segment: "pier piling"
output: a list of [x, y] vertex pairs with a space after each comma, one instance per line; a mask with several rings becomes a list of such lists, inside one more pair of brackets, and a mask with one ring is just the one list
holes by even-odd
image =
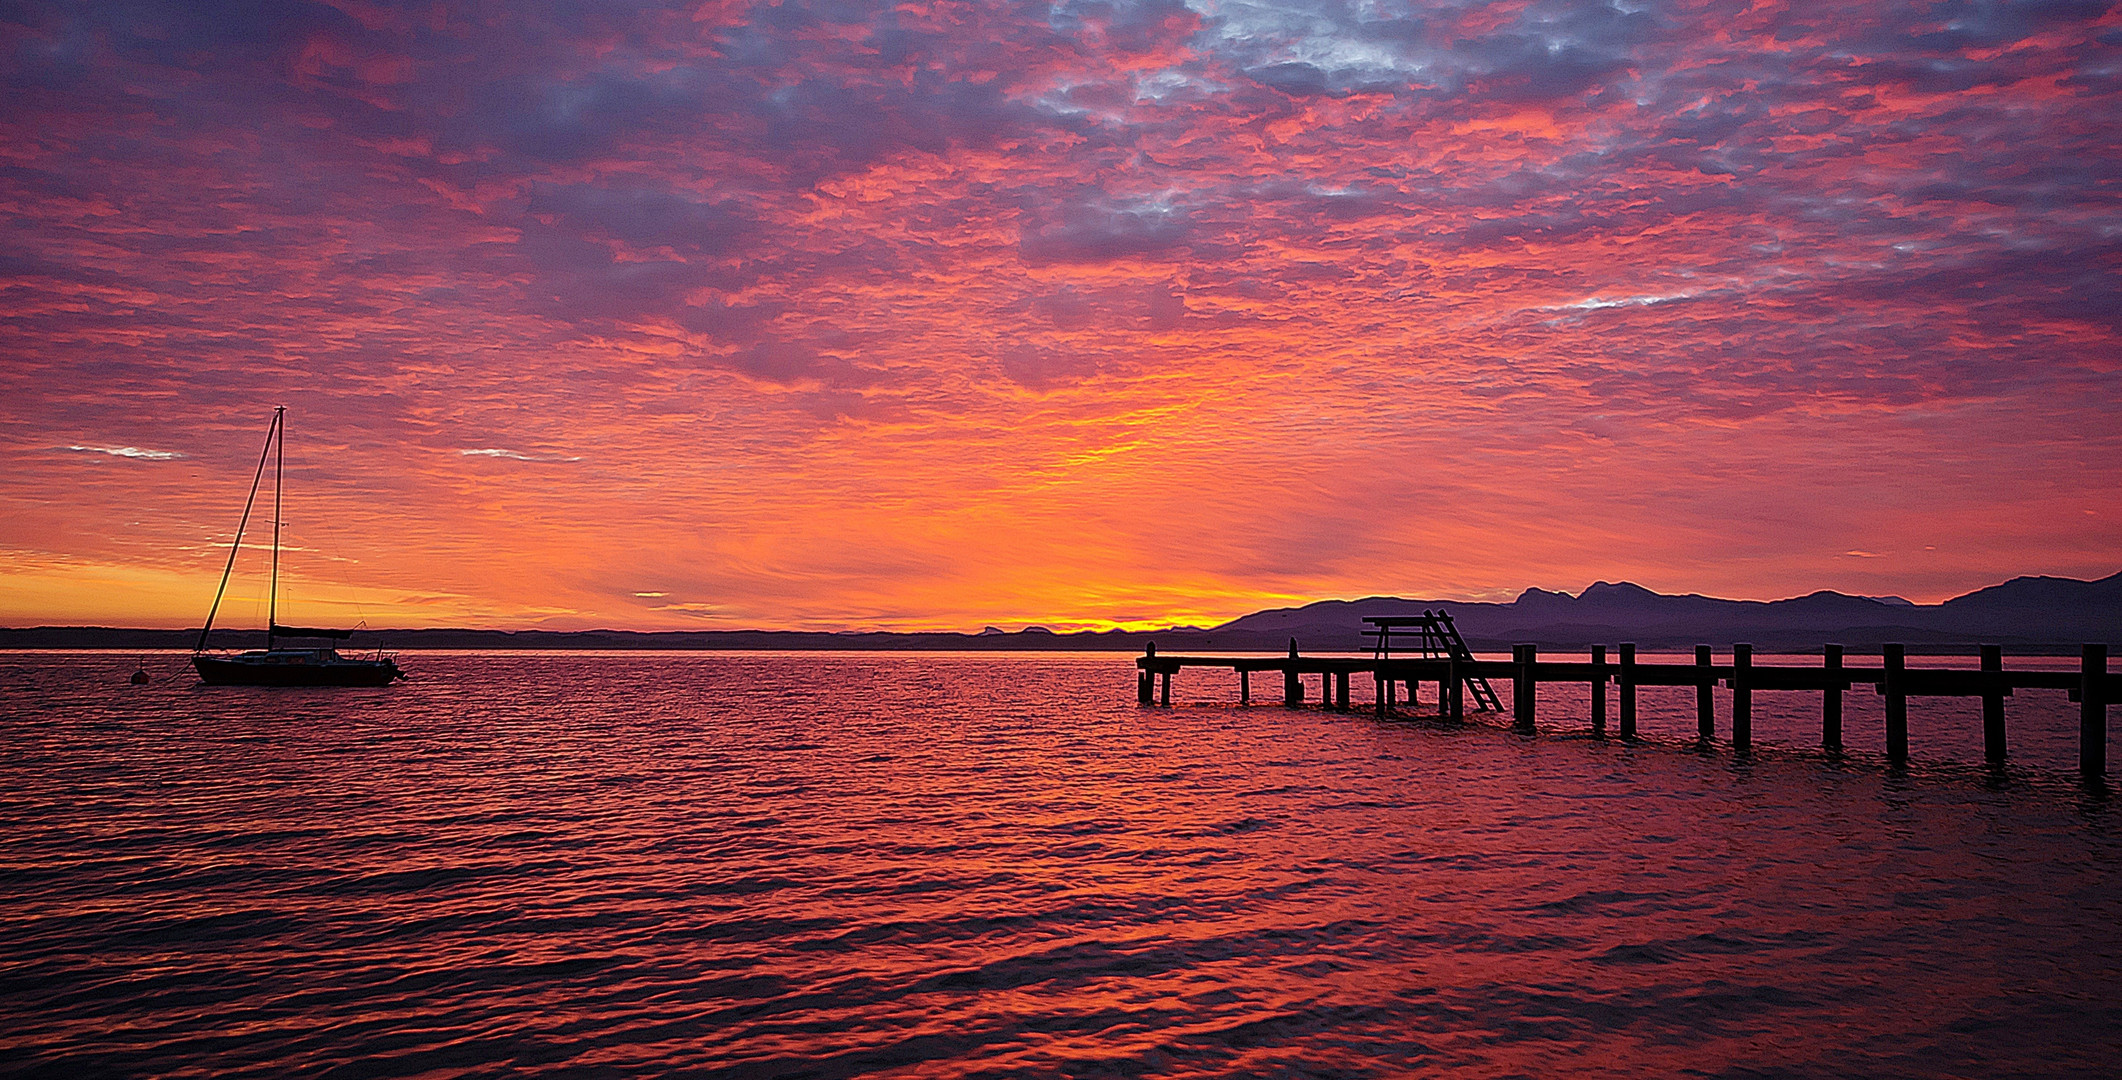
[[2080, 687], [2081, 719], [2080, 771], [2085, 779], [2092, 780], [2104, 777], [2106, 756], [2106, 689], [2107, 647], [2103, 644], [2086, 644], [2082, 646]]
[[1537, 660], [1537, 647], [1532, 644], [1522, 644], [1514, 647], [1517, 661], [1517, 667], [1514, 680], [1514, 696], [1513, 705], [1516, 729], [1524, 733], [1532, 733], [1535, 729], [1536, 686], [1535, 667]]
[[[2008, 690], [1992, 683], [1983, 690], [1982, 702], [1985, 761], [1991, 764], [2002, 764], [2007, 758], [2007, 743], [2004, 716], [2004, 697]], [[2002, 673], [2001, 645], [1981, 645], [1980, 650], [1980, 670], [1985, 673]]]
[[1842, 703], [1844, 684], [1839, 681], [1839, 674], [1843, 666], [1844, 647], [1836, 643], [1824, 646], [1823, 667], [1828, 672], [1827, 683], [1823, 690], [1822, 713], [1822, 747], [1829, 751], [1840, 752], [1843, 745], [1843, 716]]
[[[1284, 684], [1285, 706], [1293, 708], [1301, 706], [1303, 701], [1303, 688], [1294, 662], [1284, 672]], [[1299, 658], [1297, 639], [1291, 638], [1288, 651], [1288, 659], [1293, 662]]]
[[1620, 736], [1626, 740], [1634, 740], [1637, 736], [1636, 684], [1635, 679], [1636, 645], [1632, 643], [1621, 643], [1619, 647], [1620, 666], [1618, 681], [1620, 700]]
[[1886, 750], [1889, 764], [1897, 767], [1906, 765], [1908, 753], [1905, 652], [1903, 645], [1890, 643], [1883, 646], [1883, 668], [1881, 689], [1886, 698], [1885, 711]]
[[1464, 721], [1464, 674], [1461, 669], [1461, 662], [1455, 654], [1448, 658], [1447, 667], [1447, 690], [1445, 696], [1448, 701], [1447, 716], [1454, 721]]
[[1698, 738], [1705, 743], [1714, 740], [1714, 688], [1716, 681], [1714, 673], [1712, 647], [1707, 645], [1699, 645], [1695, 647], [1697, 704]]
[[1733, 672], [1730, 682], [1732, 697], [1731, 743], [1735, 750], [1746, 750], [1751, 748], [1752, 685], [1752, 644], [1740, 643], [1733, 646]]
[[1593, 679], [1591, 685], [1591, 723], [1594, 736], [1604, 737], [1607, 728], [1606, 707], [1607, 699], [1606, 686], [1607, 678], [1606, 649], [1605, 645], [1593, 645], [1592, 651]]

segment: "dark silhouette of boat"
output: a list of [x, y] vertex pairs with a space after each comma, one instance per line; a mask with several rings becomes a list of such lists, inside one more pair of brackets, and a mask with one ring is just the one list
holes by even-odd
[[[282, 626], [277, 623], [277, 586], [280, 546], [281, 500], [284, 457], [284, 407], [277, 406], [216, 596], [193, 652], [192, 663], [203, 682], [210, 685], [292, 686], [385, 686], [405, 676], [392, 657], [379, 648], [372, 657], [348, 657], [329, 646], [297, 648], [278, 647], [278, 638], [344, 640], [353, 636], [350, 630]], [[268, 459], [273, 460], [275, 473], [272, 573], [266, 649], [213, 656], [206, 651], [207, 640], [234, 566]]]

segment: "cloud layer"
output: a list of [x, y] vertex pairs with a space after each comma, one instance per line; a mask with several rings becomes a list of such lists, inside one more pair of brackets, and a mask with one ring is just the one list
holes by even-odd
[[0, 326], [2, 621], [185, 622], [212, 581], [273, 404], [290, 405], [289, 527], [311, 551], [288, 569], [306, 602], [400, 624], [901, 627], [1209, 621], [1292, 598], [1389, 592], [1470, 597], [1628, 577], [1656, 587], [1768, 598], [1826, 587], [1933, 599], [2017, 573], [2109, 574], [2122, 544], [2122, 423], [2122, 12], [2107, 3], [1408, 3], [412, 4], [139, 2], [11, 6], [0, 17], [8, 111], [0, 120]]

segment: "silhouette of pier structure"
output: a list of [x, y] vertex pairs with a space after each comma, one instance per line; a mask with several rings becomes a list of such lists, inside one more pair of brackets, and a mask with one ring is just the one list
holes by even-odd
[[1637, 690], [1641, 687], [1695, 687], [1698, 737], [1706, 744], [1716, 737], [1715, 688], [1730, 689], [1729, 743], [1735, 751], [1751, 750], [1753, 694], [1757, 691], [1813, 691], [1821, 693], [1821, 747], [1834, 752], [1843, 749], [1843, 696], [1858, 686], [1869, 686], [1884, 699], [1886, 755], [1890, 766], [1906, 766], [1909, 751], [1908, 700], [1919, 697], [1981, 697], [1985, 760], [2000, 765], [2008, 756], [2003, 700], [2024, 689], [2064, 690], [2080, 707], [2079, 770], [2088, 779], [2106, 775], [2107, 705], [2122, 689], [2122, 675], [2109, 674], [2107, 645], [2083, 644], [2078, 670], [2006, 670], [2000, 645], [1981, 645], [1975, 668], [1909, 667], [1903, 644], [1884, 644], [1877, 664], [1849, 665], [1842, 645], [1825, 645], [1820, 664], [1756, 664], [1751, 644], [1734, 644], [1721, 664], [1708, 644], [1695, 646], [1693, 663], [1641, 662], [1634, 644], [1622, 643], [1611, 661], [1605, 645], [1592, 646], [1589, 661], [1541, 659], [1534, 644], [1515, 645], [1510, 661], [1476, 658], [1444, 611], [1417, 616], [1369, 618], [1370, 656], [1302, 655], [1294, 638], [1285, 656], [1160, 656], [1152, 642], [1137, 660], [1139, 704], [1170, 706], [1173, 677], [1184, 668], [1230, 669], [1239, 675], [1240, 703], [1251, 704], [1253, 673], [1281, 672], [1284, 706], [1301, 708], [1311, 696], [1305, 680], [1316, 675], [1321, 707], [1351, 712], [1351, 681], [1360, 674], [1373, 681], [1372, 707], [1380, 717], [1397, 716], [1403, 699], [1410, 713], [1423, 709], [1423, 686], [1434, 684], [1434, 716], [1463, 721], [1469, 711], [1500, 714], [1505, 709], [1490, 680], [1511, 682], [1513, 726], [1522, 733], [1533, 734], [1535, 711], [1543, 686], [1582, 684], [1588, 688], [1592, 734], [1608, 734], [1610, 696], [1620, 739], [1637, 738]]

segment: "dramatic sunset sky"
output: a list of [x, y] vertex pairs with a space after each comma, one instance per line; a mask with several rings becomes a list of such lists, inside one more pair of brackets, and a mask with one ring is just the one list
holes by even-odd
[[[2093, 2], [1561, 2], [423, 3], [164, 0], [55, 4], [0, 7], [6, 103], [0, 120], [0, 624], [197, 625], [212, 594], [273, 406], [289, 407], [285, 620], [385, 626], [978, 629], [1207, 623], [1291, 601], [1379, 594], [1479, 600], [1626, 578], [1658, 590], [1768, 599], [1824, 588], [1933, 601], [2023, 573], [2106, 576], [2122, 556], [2122, 6]], [[256, 626], [263, 579], [239, 575], [224, 617]]]

